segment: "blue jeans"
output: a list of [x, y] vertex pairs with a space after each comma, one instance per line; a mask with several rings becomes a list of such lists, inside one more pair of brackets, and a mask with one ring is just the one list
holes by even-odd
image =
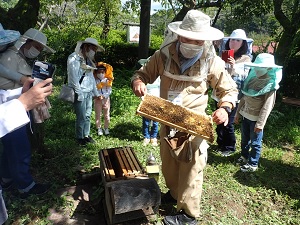
[[85, 137], [89, 136], [90, 132], [90, 121], [92, 110], [93, 101], [92, 100], [92, 93], [83, 93], [84, 97], [83, 101], [79, 101], [75, 100], [74, 105], [75, 112], [76, 116], [75, 128], [76, 136], [77, 139], [82, 139]]
[[257, 133], [254, 132], [256, 121], [251, 121], [243, 117], [241, 129], [242, 140], [241, 141], [241, 154], [244, 158], [248, 159], [248, 163], [253, 166], [258, 166], [259, 161], [261, 153], [262, 143], [263, 133], [263, 129], [261, 132]]
[[[143, 116], [142, 131], [144, 138], [150, 139], [157, 138], [158, 132], [158, 122], [154, 121], [153, 121], [144, 117]], [[152, 121], [152, 126], [150, 129], [150, 125], [151, 121]]]
[[3, 146], [3, 153], [2, 153], [0, 169], [2, 178], [11, 178], [17, 188], [24, 191], [29, 189], [35, 184], [32, 177], [30, 173], [31, 149], [30, 142], [27, 134], [27, 130], [26, 126], [24, 126], [6, 135], [1, 139]]
[[237, 103], [235, 108], [234, 108], [229, 116], [229, 120], [227, 125], [225, 126], [224, 127], [224, 123], [217, 125], [216, 131], [217, 133], [217, 143], [221, 151], [235, 151], [236, 141], [236, 139], [234, 127], [234, 119], [238, 105]]

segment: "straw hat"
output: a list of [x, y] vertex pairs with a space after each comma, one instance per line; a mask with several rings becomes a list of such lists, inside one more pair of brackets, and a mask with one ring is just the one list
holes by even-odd
[[20, 36], [20, 33], [18, 31], [10, 30], [4, 30], [4, 29], [1, 23], [0, 24], [0, 45], [4, 45], [17, 41]]
[[245, 63], [245, 66], [254, 67], [272, 68], [282, 68], [282, 66], [276, 65], [275, 62], [274, 56], [268, 53], [262, 53], [258, 55], [253, 63]]
[[184, 21], [180, 21], [174, 22], [169, 24], [168, 27], [170, 30], [178, 35], [189, 39], [196, 40], [218, 40], [223, 38], [224, 36], [223, 32], [217, 29], [210, 26], [210, 24], [211, 20], [209, 16], [197, 10], [191, 10], [187, 12], [187, 13], [183, 20]]
[[44, 47], [43, 51], [44, 50], [48, 52], [53, 53], [56, 51], [54, 50], [48, 46], [47, 45], [47, 37], [41, 32], [40, 31], [33, 28], [30, 28], [23, 34], [15, 44], [15, 47], [18, 49], [20, 49], [22, 45], [24, 45], [28, 39], [35, 41], [42, 45]]
[[253, 39], [249, 38], [247, 38], [245, 31], [242, 29], [237, 29], [233, 31], [229, 37], [225, 37], [224, 39], [234, 39], [241, 40], [252, 41], [253, 43]]
[[105, 50], [104, 49], [102, 46], [100, 46], [97, 40], [93, 38], [87, 38], [83, 41], [78, 41], [77, 44], [76, 49], [79, 48], [80, 50], [81, 45], [84, 44], [90, 44], [94, 45], [98, 47], [97, 52], [101, 52]]

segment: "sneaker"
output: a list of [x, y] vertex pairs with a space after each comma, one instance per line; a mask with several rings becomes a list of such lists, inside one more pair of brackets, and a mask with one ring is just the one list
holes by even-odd
[[258, 168], [258, 166], [253, 166], [248, 163], [240, 167], [240, 170], [243, 172], [255, 172]]
[[237, 159], [236, 164], [241, 166], [247, 164], [248, 162], [248, 161], [245, 157], [241, 156]]
[[103, 135], [103, 131], [102, 128], [98, 128], [98, 135], [101, 136]]
[[165, 225], [197, 225], [197, 221], [196, 218], [192, 217], [188, 215], [183, 212], [181, 212], [177, 214], [172, 216], [166, 216], [163, 221]]
[[109, 129], [107, 128], [105, 129], [104, 130], [105, 135], [109, 135]]
[[12, 180], [8, 182], [4, 182], [3, 179], [0, 179], [0, 184], [2, 188], [2, 190], [7, 191], [5, 190], [10, 190], [10, 189], [13, 185], [13, 180]]
[[150, 139], [146, 138], [143, 140], [143, 145], [145, 146], [149, 144], [150, 143]]
[[158, 146], [158, 142], [156, 138], [152, 138], [151, 140], [150, 138], [150, 144], [151, 142], [152, 146]]
[[92, 138], [91, 136], [87, 136], [89, 137], [85, 137], [84, 139], [86, 142], [87, 143], [95, 143], [95, 142]]
[[235, 151], [229, 150], [225, 151], [220, 152], [221, 156], [225, 157], [229, 157], [231, 155], [235, 153]]
[[20, 193], [20, 197], [21, 199], [25, 199], [30, 196], [33, 195], [40, 195], [44, 194], [50, 189], [50, 185], [49, 184], [45, 184], [37, 183], [27, 192]]

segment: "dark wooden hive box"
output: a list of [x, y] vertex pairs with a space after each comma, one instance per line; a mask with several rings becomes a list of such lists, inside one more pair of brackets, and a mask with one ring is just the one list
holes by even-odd
[[157, 213], [160, 202], [160, 198], [161, 196], [159, 186], [154, 178], [149, 178], [138, 160], [132, 148], [130, 147], [119, 147], [117, 148], [103, 149], [99, 151], [99, 157], [102, 180], [104, 181], [105, 193], [106, 219], [109, 224], [114, 224], [151, 215]]

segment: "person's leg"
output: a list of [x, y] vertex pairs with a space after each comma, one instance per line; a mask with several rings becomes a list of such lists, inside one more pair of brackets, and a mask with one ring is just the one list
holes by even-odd
[[84, 131], [84, 137], [89, 137], [90, 135], [90, 128], [91, 124], [90, 122], [92, 110], [93, 104], [92, 93], [87, 93], [85, 100], [85, 111], [84, 124], [84, 128], [83, 133]]
[[83, 101], [77, 101], [77, 99], [74, 103], [74, 108], [76, 116], [75, 129], [76, 135], [76, 137], [79, 141], [79, 139], [83, 139], [85, 134], [84, 135], [85, 119], [85, 108], [86, 102], [84, 97]]
[[101, 106], [102, 102], [101, 99], [95, 98], [94, 101], [95, 118], [95, 122], [96, 128], [97, 129], [101, 128]]
[[223, 132], [223, 150], [233, 153], [234, 151], [235, 153], [236, 139], [234, 127], [234, 119], [236, 111], [237, 108], [234, 108], [234, 109], [230, 115], [229, 114], [229, 119], [228, 124], [224, 127]]
[[250, 136], [251, 134], [251, 149], [250, 153], [249, 162], [248, 163], [252, 166], [258, 166], [259, 161], [261, 153], [262, 145], [263, 134], [263, 130], [257, 133], [254, 132], [254, 128], [256, 123], [257, 122], [253, 121], [252, 120], [250, 128], [251, 130]]
[[[225, 151], [224, 147], [223, 146], [223, 136], [224, 124], [220, 124], [216, 126], [217, 139], [216, 141], [218, 145], [218, 150]], [[217, 104], [219, 103], [216, 101], [214, 101], [215, 105], [215, 109], [216, 109], [218, 108]]]
[[109, 97], [104, 99], [103, 100], [103, 107], [104, 123], [104, 128], [107, 129], [109, 128], [110, 120], [110, 99]]
[[161, 125], [160, 134], [160, 153], [162, 164], [162, 173], [165, 179], [166, 186], [167, 186], [170, 191], [171, 196], [175, 199], [177, 199], [178, 193], [179, 172], [179, 165], [177, 161], [172, 157], [170, 152], [170, 148], [168, 144], [164, 139], [168, 134], [166, 132], [166, 127], [165, 125]]
[[196, 137], [192, 142], [193, 157], [191, 162], [187, 163], [185, 162], [180, 162], [179, 165], [178, 195], [177, 202], [177, 211], [183, 210], [188, 215], [196, 218], [200, 216], [200, 204], [202, 191], [203, 177], [203, 171], [206, 165], [207, 159], [207, 152], [208, 144], [202, 139]]
[[6, 171], [1, 171], [2, 177], [7, 179], [12, 178], [16, 187], [21, 190], [27, 191], [34, 186], [34, 182], [32, 177], [30, 173], [31, 149], [30, 142], [27, 135], [27, 130], [26, 126], [24, 126], [2, 137], [2, 141], [4, 150], [3, 156], [7, 161], [7, 166], [4, 167]]
[[225, 150], [223, 146], [223, 138], [224, 124], [220, 124], [216, 126], [217, 139], [216, 141], [218, 145], [218, 150], [222, 151], [226, 151]]
[[250, 138], [251, 127], [250, 126], [251, 121], [243, 117], [242, 116], [241, 133], [241, 156], [242, 156], [246, 159], [250, 158], [249, 157], [249, 155], [250, 143], [251, 143]]
[[149, 129], [150, 119], [148, 119], [144, 117], [142, 117], [143, 122], [142, 125], [142, 133], [144, 138], [149, 139], [150, 139]]
[[154, 139], [152, 138], [157, 138], [159, 127], [159, 123], [157, 121], [153, 121], [152, 119], [152, 125], [150, 133], [150, 138]]

